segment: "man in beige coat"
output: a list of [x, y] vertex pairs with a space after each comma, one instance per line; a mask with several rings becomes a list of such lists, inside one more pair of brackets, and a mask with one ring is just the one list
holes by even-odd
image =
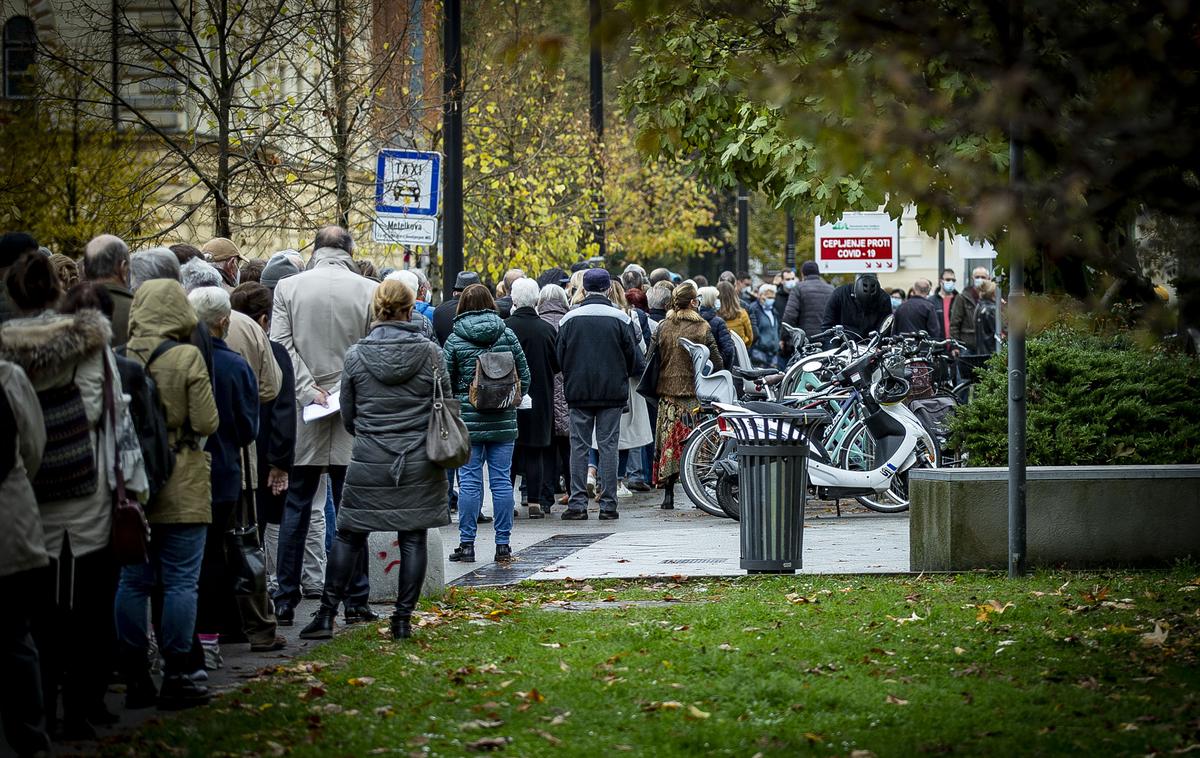
[[[286, 347], [294, 365], [298, 416], [303, 419], [303, 409], [312, 404], [326, 406], [339, 388], [346, 350], [369, 333], [372, 297], [377, 283], [360, 276], [352, 259], [353, 242], [347, 230], [332, 225], [317, 232], [314, 253], [305, 272], [282, 280], [276, 285], [270, 338]], [[353, 438], [343, 427], [338, 413], [298, 425], [294, 464], [289, 480], [289, 488], [280, 523], [277, 567], [276, 616], [281, 626], [294, 624], [294, 610], [301, 597], [300, 585], [305, 537], [309, 527], [313, 498], [323, 472], [328, 471], [332, 482], [335, 506], [339, 503]], [[369, 589], [365, 554], [346, 595], [346, 623], [374, 619], [367, 605]]]

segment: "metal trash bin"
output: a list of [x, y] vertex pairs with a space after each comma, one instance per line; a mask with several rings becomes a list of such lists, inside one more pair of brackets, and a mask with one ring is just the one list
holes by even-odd
[[734, 432], [738, 447], [741, 568], [752, 574], [793, 574], [801, 567], [803, 528], [806, 499], [808, 425], [827, 416], [822, 412], [797, 411], [789, 414], [730, 415], [723, 417]]

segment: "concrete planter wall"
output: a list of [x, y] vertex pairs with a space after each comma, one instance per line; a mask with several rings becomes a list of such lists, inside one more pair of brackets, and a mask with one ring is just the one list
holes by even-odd
[[[1186, 557], [1200, 558], [1200, 465], [1130, 467], [1126, 466], [1032, 467], [1028, 469], [1027, 536], [1029, 565], [1071, 568], [1164, 566]], [[910, 562], [913, 571], [1001, 569], [1007, 566], [1007, 468], [969, 468], [913, 471], [910, 476]]]
[[[396, 563], [399, 558], [395, 544], [396, 538], [395, 532], [372, 532], [368, 539], [368, 563], [370, 583], [370, 603], [395, 602], [397, 593], [397, 581]], [[445, 590], [445, 570], [443, 541], [438, 529], [427, 529], [427, 568], [421, 597], [440, 597]]]

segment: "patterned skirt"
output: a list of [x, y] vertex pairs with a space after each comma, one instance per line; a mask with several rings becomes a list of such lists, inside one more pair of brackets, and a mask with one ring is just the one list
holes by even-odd
[[655, 439], [658, 452], [654, 467], [654, 481], [657, 486], [661, 486], [667, 478], [679, 474], [684, 442], [690, 433], [694, 422], [692, 412], [698, 402], [695, 397], [676, 397], [662, 396], [659, 400]]

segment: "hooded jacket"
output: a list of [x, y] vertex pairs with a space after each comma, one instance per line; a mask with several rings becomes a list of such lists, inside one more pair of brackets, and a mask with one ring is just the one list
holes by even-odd
[[821, 322], [829, 299], [834, 291], [834, 287], [817, 274], [811, 274], [805, 276], [796, 286], [787, 300], [783, 318], [783, 322], [803, 329], [807, 336], [821, 332]]
[[454, 321], [453, 331], [446, 341], [443, 357], [453, 390], [462, 404], [462, 417], [469, 431], [472, 444], [487, 442], [501, 442], [514, 441], [518, 435], [517, 410], [495, 411], [477, 411], [469, 401], [469, 387], [475, 375], [476, 359], [485, 352], [509, 352], [513, 354], [520, 379], [522, 392], [528, 392], [531, 376], [524, 353], [515, 334], [508, 329], [495, 311], [471, 311], [457, 316]]
[[871, 331], [877, 331], [886, 317], [892, 313], [890, 299], [881, 286], [870, 303], [862, 304], [854, 296], [854, 283], [838, 286], [829, 299], [822, 319], [821, 330], [826, 330], [836, 325], [841, 325], [847, 330], [855, 333], [854, 339], [866, 339]]
[[72, 556], [79, 557], [103, 549], [110, 541], [112, 503], [110, 470], [113, 463], [113, 440], [103, 412], [104, 404], [105, 360], [113, 377], [115, 398], [122, 394], [119, 376], [109, 345], [112, 333], [109, 320], [98, 310], [87, 309], [71, 315], [60, 315], [50, 312], [38, 316], [11, 320], [0, 326], [0, 357], [21, 366], [36, 392], [74, 383], [79, 391], [91, 434], [91, 445], [98, 473], [97, 487], [90, 494], [56, 501], [38, 503], [47, 549], [52, 558], [60, 558], [65, 538], [69, 534]]
[[[448, 525], [449, 521], [445, 472], [426, 458], [425, 439], [432, 401], [434, 368], [442, 363], [442, 349], [421, 334], [419, 327], [413, 323], [383, 322], [374, 324], [369, 334], [347, 351], [341, 387], [341, 422], [354, 439], [337, 521], [337, 528], [357, 532], [418, 530]], [[452, 391], [445, 371], [439, 373], [444, 393]]]
[[198, 321], [178, 281], [164, 279], [149, 281], [141, 285], [135, 295], [130, 320], [130, 338], [126, 348], [126, 357], [137, 361], [144, 366], [159, 344], [168, 339], [184, 343], [168, 350], [153, 362], [148, 369], [157, 386], [165, 410], [169, 437], [176, 452], [175, 469], [163, 490], [147, 509], [147, 518], [152, 523], [208, 524], [211, 520], [210, 458], [199, 445], [200, 439], [216, 433], [219, 419], [211, 382], [201, 351], [187, 342]]

